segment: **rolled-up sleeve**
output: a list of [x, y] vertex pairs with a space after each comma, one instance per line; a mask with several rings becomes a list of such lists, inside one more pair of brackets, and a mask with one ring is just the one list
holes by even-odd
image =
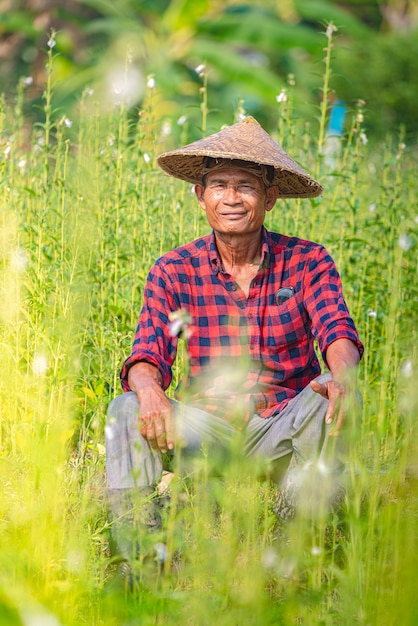
[[172, 367], [177, 351], [177, 337], [171, 337], [169, 330], [169, 316], [171, 312], [179, 308], [174, 293], [171, 282], [162, 265], [157, 261], [148, 275], [144, 291], [144, 303], [139, 318], [130, 355], [123, 364], [120, 374], [121, 383], [123, 391], [129, 391], [128, 375], [130, 367], [139, 362], [144, 361], [156, 367], [161, 373], [164, 390], [168, 388], [172, 379]]
[[325, 365], [327, 365], [326, 358], [326, 352], [328, 348], [334, 341], [344, 338], [351, 340], [359, 350], [360, 358], [363, 354], [365, 348], [360, 340], [354, 323], [351, 317], [346, 303], [343, 296], [341, 280], [332, 258], [323, 246], [317, 246], [306, 266], [304, 283], [305, 287], [304, 298], [304, 303], [312, 322], [312, 332], [318, 343]]

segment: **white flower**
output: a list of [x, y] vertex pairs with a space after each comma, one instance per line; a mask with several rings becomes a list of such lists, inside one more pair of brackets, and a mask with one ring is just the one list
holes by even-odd
[[178, 118], [177, 123], [180, 127], [181, 126], [185, 124], [187, 120], [187, 116], [185, 115], [183, 115]]
[[401, 366], [400, 370], [403, 377], [407, 378], [411, 378], [413, 374], [413, 366], [412, 361], [411, 359], [407, 359]]
[[322, 460], [318, 460], [317, 463], [317, 468], [319, 472], [322, 476], [328, 475], [330, 473], [330, 469]]
[[331, 24], [329, 24], [326, 30], [326, 36], [327, 38], [331, 38], [333, 34], [333, 33], [338, 31], [338, 29], [335, 25]]
[[286, 103], [287, 101], [287, 94], [285, 89], [282, 89], [279, 95], [276, 96], [276, 101], [279, 103]]
[[20, 160], [19, 160], [18, 164], [17, 164], [20, 169], [26, 168], [25, 167], [27, 163], [26, 159], [22, 159]]
[[61, 626], [61, 623], [55, 615], [46, 611], [43, 607], [27, 607], [21, 611], [21, 616], [24, 626]]
[[167, 559], [168, 553], [167, 546], [163, 543], [156, 543], [154, 547], [155, 547], [156, 555], [156, 560], [161, 564], [165, 563]]
[[156, 86], [156, 84], [154, 76], [149, 76], [147, 80], [147, 87], [150, 89], [154, 89]]
[[34, 375], [40, 377], [44, 377], [48, 370], [48, 361], [47, 357], [43, 354], [38, 354], [33, 357], [32, 370]]
[[205, 70], [205, 66], [204, 64], [200, 64], [195, 68], [195, 71], [199, 76], [203, 76]]
[[414, 217], [414, 222], [418, 224], [418, 215]]
[[320, 555], [322, 551], [320, 547], [318, 546], [313, 546], [311, 549], [311, 554], [314, 556], [318, 556]]
[[366, 145], [368, 143], [368, 139], [366, 133], [362, 132], [361, 132], [359, 136], [360, 140], [363, 145]]
[[406, 252], [409, 251], [413, 244], [413, 241], [410, 236], [406, 233], [402, 233], [399, 238], [398, 240], [398, 244], [401, 249]]
[[369, 211], [373, 213], [376, 209], [376, 205], [377, 204], [373, 203], [369, 205]]
[[108, 440], [112, 440], [114, 437], [114, 435], [112, 427], [110, 425], [106, 425], [104, 429], [105, 436]]
[[162, 126], [161, 132], [163, 136], [168, 136], [170, 135], [172, 131], [171, 123], [169, 120], [165, 120]]
[[5, 158], [8, 158], [10, 154], [11, 150], [11, 146], [9, 143], [4, 150]]
[[85, 91], [86, 95], [92, 96], [94, 93], [94, 89], [90, 88], [86, 88]]
[[73, 123], [69, 118], [65, 117], [64, 119], [64, 123], [67, 128], [71, 128], [73, 124]]
[[368, 316], [371, 317], [376, 318], [377, 316], [377, 312], [373, 310], [369, 310], [368, 312]]
[[180, 309], [169, 314], [169, 318], [170, 322], [169, 327], [169, 333], [171, 337], [181, 336], [183, 335], [186, 339], [190, 337], [192, 333], [189, 327], [192, 321], [190, 314], [185, 309]]
[[50, 49], [52, 49], [56, 44], [56, 42], [54, 38], [52, 37], [48, 40], [47, 44]]
[[26, 251], [22, 249], [16, 249], [11, 253], [10, 262], [11, 267], [17, 272], [22, 272], [26, 270], [28, 265], [28, 259]]
[[183, 324], [182, 319], [178, 318], [170, 322], [169, 333], [171, 337], [173, 337], [178, 336], [181, 332]]
[[23, 79], [23, 85], [25, 86], [29, 86], [33, 84], [33, 77], [29, 76]]
[[125, 67], [121, 65], [116, 65], [111, 67], [106, 77], [107, 85], [107, 91], [111, 103], [116, 106], [120, 106], [124, 104], [128, 106], [132, 106], [139, 101], [143, 93], [144, 82], [143, 77], [139, 69], [132, 65]]
[[149, 163], [151, 159], [150, 160], [150, 156], [146, 153], [144, 153], [143, 156], [145, 162], [148, 163]]
[[262, 557], [262, 564], [265, 569], [271, 569], [275, 567], [277, 563], [278, 559], [278, 557], [277, 553], [273, 548], [269, 547], [264, 550]]

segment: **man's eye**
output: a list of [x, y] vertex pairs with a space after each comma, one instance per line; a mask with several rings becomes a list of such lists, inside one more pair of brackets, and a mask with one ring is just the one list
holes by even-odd
[[241, 193], [250, 193], [254, 191], [254, 187], [253, 186], [248, 184], [244, 184], [239, 186], [238, 189]]

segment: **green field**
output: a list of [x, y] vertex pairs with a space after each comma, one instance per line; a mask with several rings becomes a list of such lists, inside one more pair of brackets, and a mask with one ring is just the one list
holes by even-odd
[[[154, 118], [156, 89], [149, 89], [140, 115], [134, 117], [121, 107], [104, 112], [87, 91], [81, 101], [76, 121], [52, 110], [50, 84], [45, 87], [43, 123], [31, 128], [23, 114], [24, 87], [21, 83], [15, 103], [0, 102], [0, 419], [0, 624], [32, 626], [150, 624], [231, 625], [414, 625], [418, 623], [416, 580], [418, 471], [416, 418], [418, 406], [416, 337], [417, 333], [417, 182], [415, 156], [401, 138], [389, 137], [372, 151], [366, 142], [367, 124], [360, 106], [352, 112], [340, 155], [333, 164], [324, 154], [325, 111], [316, 125], [292, 118], [291, 101], [278, 103], [276, 140], [325, 185], [321, 199], [280, 201], [269, 215], [268, 228], [320, 242], [329, 249], [342, 275], [346, 299], [366, 349], [357, 380], [363, 399], [363, 419], [353, 428], [348, 491], [344, 507], [325, 519], [301, 514], [279, 533], [274, 513], [275, 487], [255, 480], [253, 471], [236, 458], [225, 470], [224, 480], [211, 483], [205, 461], [186, 480], [175, 474], [164, 530], [170, 556], [162, 577], [144, 577], [144, 585], [128, 596], [107, 590], [115, 568], [109, 553], [109, 525], [104, 498], [104, 423], [108, 402], [119, 392], [118, 371], [129, 350], [140, 307], [145, 276], [154, 260], [164, 252], [209, 231], [189, 185], [164, 176], [155, 166], [155, 156], [171, 145], [163, 120]], [[175, 374], [174, 387], [183, 375], [184, 347]], [[187, 142], [187, 121], [181, 129]]]

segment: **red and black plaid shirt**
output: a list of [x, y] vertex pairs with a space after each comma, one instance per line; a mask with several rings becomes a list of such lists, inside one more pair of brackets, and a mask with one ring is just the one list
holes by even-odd
[[[182, 309], [188, 311], [192, 319], [188, 350], [190, 358], [190, 379], [187, 386], [187, 402], [224, 417], [240, 414], [240, 419], [253, 413], [268, 417], [278, 412], [312, 380], [320, 374], [320, 366], [313, 346], [316, 338], [325, 363], [327, 348], [336, 340], [346, 337], [355, 343], [361, 355], [363, 348], [343, 297], [340, 278], [332, 259], [323, 246], [297, 238], [285, 236], [263, 229], [262, 260], [257, 274], [251, 284], [248, 298], [229, 274], [223, 271], [213, 234], [205, 236], [165, 254], [155, 263], [148, 276], [144, 296], [144, 302], [130, 355], [122, 367], [121, 380], [124, 392], [130, 390], [127, 379], [129, 367], [141, 360], [156, 366], [161, 373], [165, 390], [171, 384], [172, 367], [177, 351], [177, 337], [170, 336], [169, 314]], [[279, 303], [278, 291], [289, 286], [291, 297], [283, 303]]]

